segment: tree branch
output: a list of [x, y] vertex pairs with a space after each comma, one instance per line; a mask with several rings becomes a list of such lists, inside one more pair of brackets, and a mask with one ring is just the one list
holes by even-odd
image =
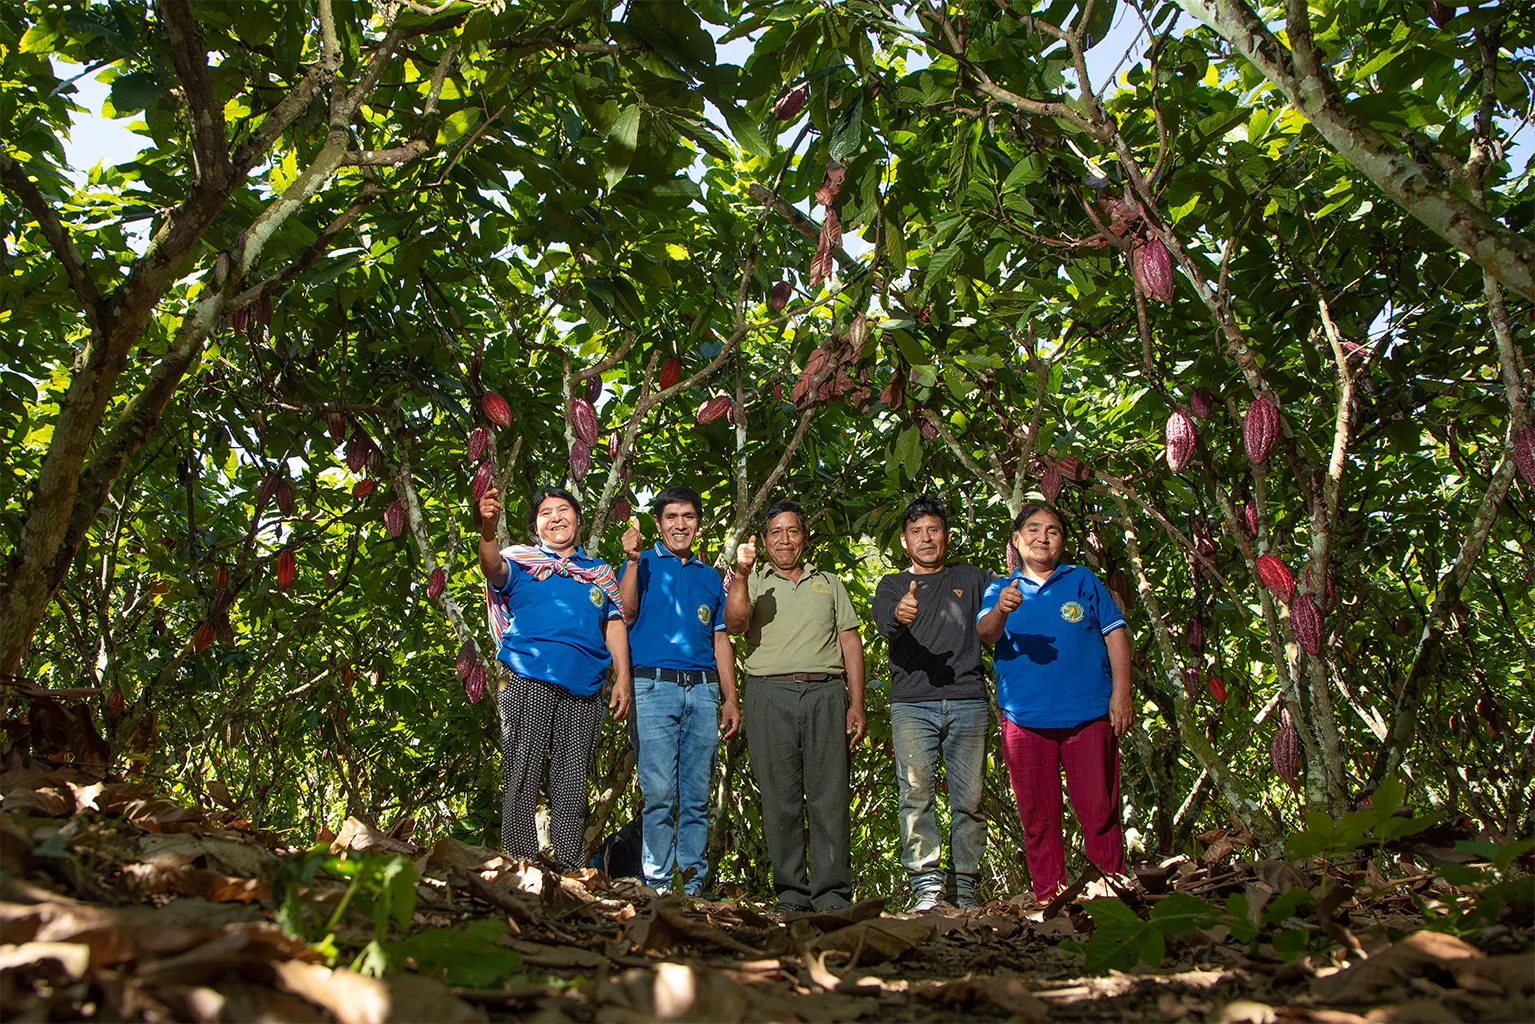
[[195, 160], [194, 187], [207, 186], [221, 189], [234, 174], [227, 143], [223, 107], [217, 96], [208, 73], [207, 52], [202, 35], [187, 0], [161, 0], [159, 11], [168, 31], [171, 57], [182, 85]]
[[91, 332], [99, 337], [102, 332], [103, 299], [85, 262], [53, 207], [28, 176], [24, 167], [7, 153], [0, 149], [0, 182], [18, 197], [22, 205], [35, 219], [40, 230], [62, 265], [72, 288], [80, 300]]

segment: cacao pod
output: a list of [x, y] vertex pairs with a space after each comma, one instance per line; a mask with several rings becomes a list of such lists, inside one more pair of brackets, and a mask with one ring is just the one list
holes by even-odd
[[467, 678], [470, 669], [478, 662], [479, 652], [473, 640], [465, 640], [461, 647], [456, 660], [456, 669], [461, 679]]
[[1215, 397], [1209, 388], [1199, 387], [1194, 389], [1190, 397], [1190, 408], [1195, 418], [1201, 420], [1208, 419], [1213, 412]]
[[274, 491], [274, 495], [277, 505], [285, 518], [293, 516], [295, 496], [290, 480], [284, 477], [279, 479]]
[[438, 567], [433, 569], [429, 575], [428, 584], [426, 593], [429, 600], [435, 600], [442, 592], [445, 586], [447, 578], [444, 568]]
[[1259, 527], [1259, 519], [1258, 508], [1254, 500], [1248, 500], [1242, 511], [1242, 521], [1248, 536], [1255, 539], [1258, 535]]
[[1057, 464], [1052, 464], [1044, 469], [1041, 475], [1041, 492], [1047, 502], [1054, 502], [1059, 495], [1062, 485], [1062, 473]]
[[1323, 630], [1322, 614], [1315, 601], [1308, 594], [1302, 594], [1294, 598], [1290, 613], [1291, 626], [1299, 646], [1309, 654], [1316, 656], [1320, 654]]
[[487, 417], [494, 423], [501, 427], [509, 427], [512, 422], [511, 410], [505, 398], [493, 391], [486, 391], [482, 398], [482, 409]]
[[472, 704], [478, 704], [486, 695], [486, 671], [483, 663], [476, 662], [470, 670], [464, 681], [464, 687], [466, 695]]
[[1205, 643], [1205, 630], [1201, 619], [1196, 617], [1189, 620], [1185, 630], [1185, 639], [1191, 649], [1195, 651], [1201, 651]]
[[585, 400], [589, 405], [594, 406], [599, 400], [603, 392], [603, 382], [600, 376], [595, 374], [587, 379], [584, 396]]
[[1176, 473], [1184, 470], [1192, 460], [1197, 439], [1196, 429], [1192, 418], [1182, 408], [1178, 408], [1171, 415], [1167, 421], [1165, 429], [1166, 441], [1166, 460], [1172, 471]]
[[478, 466], [473, 477], [472, 486], [472, 499], [477, 502], [492, 485], [494, 476], [494, 465], [490, 460], [486, 460]]
[[573, 478], [578, 481], [584, 480], [592, 466], [592, 457], [590, 448], [582, 441], [578, 440], [572, 443], [570, 455], [570, 469]]
[[1287, 708], [1281, 711], [1281, 724], [1271, 742], [1271, 764], [1283, 780], [1292, 788], [1298, 788], [1300, 777], [1300, 747], [1298, 734]]
[[333, 442], [339, 444], [344, 440], [346, 433], [345, 429], [346, 423], [344, 416], [338, 412], [331, 412], [326, 415], [327, 430]]
[[222, 639], [225, 643], [233, 643], [234, 637], [231, 620], [227, 614], [221, 614], [213, 617], [212, 622], [216, 638]]
[[1077, 482], [1083, 482], [1090, 478], [1092, 472], [1090, 467], [1080, 459], [1073, 456], [1065, 456], [1056, 461], [1057, 466], [1061, 471], [1063, 476]]
[[296, 568], [296, 561], [293, 551], [288, 547], [284, 547], [277, 555], [275, 572], [277, 584], [282, 591], [290, 587], [294, 579]]
[[229, 573], [227, 567], [221, 565], [215, 570], [214, 581], [214, 585], [215, 589], [224, 589], [228, 587], [229, 583]]
[[194, 653], [200, 653], [207, 649], [214, 637], [214, 627], [211, 621], [203, 620], [195, 629], [192, 639], [192, 649]]
[[924, 415], [919, 421], [919, 429], [921, 437], [924, 442], [930, 443], [936, 439], [938, 435], [937, 427]]
[[121, 715], [125, 711], [126, 705], [125, 699], [121, 691], [118, 687], [114, 686], [108, 700], [108, 713], [114, 718]]
[[1018, 553], [1015, 545], [1010, 540], [1006, 548], [1006, 564], [1009, 575], [1013, 574], [1022, 567], [1022, 560]]
[[216, 617], [225, 611], [232, 601], [233, 595], [229, 587], [221, 587], [215, 591], [210, 603], [210, 616]]
[[371, 444], [371, 440], [363, 429], [358, 426], [347, 440], [345, 450], [346, 461], [350, 471], [354, 473], [360, 472], [366, 465]]
[[479, 462], [488, 444], [489, 434], [487, 428], [482, 425], [474, 428], [469, 436], [467, 447], [468, 460], [472, 464]]
[[1201, 683], [1201, 674], [1198, 667], [1191, 665], [1185, 668], [1182, 675], [1183, 684], [1188, 698], [1191, 702], [1195, 700]]
[[1227, 691], [1221, 679], [1212, 673], [1207, 677], [1207, 685], [1212, 698], [1218, 703], [1224, 704], [1227, 696]]
[[365, 465], [369, 470], [376, 471], [381, 467], [382, 461], [382, 455], [381, 451], [375, 443], [369, 438], [365, 449], [364, 458]]
[[1535, 430], [1526, 425], [1516, 432], [1513, 445], [1514, 457], [1517, 468], [1528, 486], [1535, 487]]
[[371, 478], [365, 478], [358, 481], [353, 485], [352, 492], [353, 497], [359, 499], [363, 498], [372, 493], [376, 487], [376, 481]]
[[1294, 581], [1292, 573], [1281, 559], [1271, 554], [1263, 554], [1256, 559], [1256, 567], [1263, 584], [1276, 596], [1287, 604], [1291, 602], [1294, 592]]
[[1251, 463], [1258, 465], [1266, 461], [1277, 438], [1279, 423], [1278, 411], [1274, 403], [1264, 397], [1259, 397], [1249, 407], [1244, 417], [1243, 436], [1245, 451]]
[[676, 357], [672, 357], [663, 364], [658, 381], [659, 389], [663, 391], [668, 390], [676, 384], [680, 377], [682, 366], [681, 360]]
[[619, 432], [615, 431], [610, 434], [607, 446], [607, 451], [610, 459], [617, 459], [621, 445], [621, 438]]
[[626, 499], [620, 499], [613, 504], [612, 517], [612, 521], [627, 523], [633, 514], [633, 509], [631, 503]]
[[772, 393], [774, 402], [783, 402], [783, 385], [781, 381], [773, 383]]
[[705, 401], [698, 409], [695, 418], [696, 424], [701, 425], [713, 422], [718, 419], [728, 411], [733, 403], [728, 395], [718, 395]]
[[853, 319], [850, 323], [846, 339], [848, 349], [847, 362], [856, 363], [861, 359], [869, 333], [867, 316], [860, 312]]
[[804, 107], [808, 97], [808, 87], [803, 85], [780, 96], [775, 102], [773, 109], [775, 119], [780, 122], [787, 121], [796, 116]]
[[571, 423], [577, 437], [589, 448], [597, 443], [599, 435], [595, 414], [591, 405], [586, 399], [578, 397], [572, 400], [571, 409]]
[[394, 500], [386, 509], [384, 515], [384, 521], [388, 535], [392, 537], [398, 537], [403, 529], [405, 515], [403, 505], [399, 500]]
[[767, 305], [772, 313], [778, 314], [786, 307], [793, 294], [793, 284], [787, 280], [781, 280], [774, 285], [769, 294]]
[[256, 502], [258, 507], [264, 507], [272, 498], [281, 479], [277, 473], [268, 473], [263, 477], [256, 494]]
[[1154, 238], [1134, 251], [1135, 269], [1134, 275], [1147, 297], [1159, 302], [1169, 302], [1174, 298], [1175, 288], [1170, 253], [1159, 239]]
[[1484, 689], [1478, 700], [1476, 707], [1478, 721], [1490, 734], [1495, 735], [1502, 731], [1502, 720], [1494, 697], [1490, 689]]
[[248, 306], [242, 305], [232, 311], [229, 317], [229, 324], [232, 330], [239, 332], [245, 332], [249, 324], [250, 315]]

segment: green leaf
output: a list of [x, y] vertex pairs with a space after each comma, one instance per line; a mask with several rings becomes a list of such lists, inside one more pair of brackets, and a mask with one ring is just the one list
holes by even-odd
[[755, 125], [744, 112], [733, 104], [726, 102], [720, 108], [732, 136], [740, 147], [753, 155], [766, 159], [772, 155], [773, 149], [760, 133]]
[[1298, 958], [1306, 953], [1309, 943], [1310, 933], [1304, 930], [1293, 929], [1280, 932], [1274, 936], [1272, 943], [1276, 954], [1283, 960], [1287, 962]]
[[475, 107], [465, 107], [444, 119], [438, 133], [437, 140], [439, 145], [449, 143], [456, 140], [471, 131], [478, 122], [481, 116], [481, 111]]
[[905, 330], [897, 330], [892, 333], [898, 349], [907, 362], [914, 366], [925, 365], [929, 364], [931, 360], [921, 344], [915, 337]]
[[915, 475], [910, 469], [913, 452], [920, 460], [920, 432], [918, 428], [913, 426], [908, 426], [898, 434], [893, 447], [891, 461], [900, 466], [907, 467], [909, 477]]
[[440, 928], [423, 930], [397, 943], [390, 944], [390, 962], [395, 967], [403, 966], [407, 959], [412, 960], [422, 973], [436, 975], [449, 985], [476, 988], [498, 987], [521, 969], [521, 960], [518, 954], [497, 944], [496, 940], [508, 934], [504, 920], [483, 919], [470, 923], [466, 928]]
[[608, 136], [604, 154], [603, 179], [609, 190], [626, 176], [635, 154], [637, 143], [640, 115], [639, 106], [631, 104], [624, 108], [615, 120]]
[[831, 130], [827, 143], [829, 159], [839, 162], [844, 162], [860, 148], [862, 131], [862, 110], [863, 104], [862, 93], [858, 92]]
[[1198, 928], [1208, 927], [1216, 922], [1218, 914], [1212, 905], [1189, 894], [1175, 892], [1158, 901], [1150, 910], [1150, 919], [1164, 934], [1183, 934]]

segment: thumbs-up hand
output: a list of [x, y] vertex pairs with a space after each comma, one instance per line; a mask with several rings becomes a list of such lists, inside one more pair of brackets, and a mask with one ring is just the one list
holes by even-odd
[[895, 620], [904, 625], [912, 625], [919, 611], [916, 595], [917, 587], [917, 581], [913, 580], [910, 585], [909, 591], [899, 600], [894, 610]]
[[1021, 605], [1023, 598], [1019, 581], [1014, 580], [1002, 589], [998, 596], [997, 607], [1005, 613], [1009, 614]]
[[742, 573], [749, 572], [753, 567], [757, 559], [756, 542], [755, 534], [749, 540], [739, 545], [736, 550], [736, 558], [737, 570]]
[[642, 537], [638, 517], [631, 517], [630, 521], [621, 538], [623, 549], [628, 559], [632, 561], [637, 561], [641, 558], [642, 546]]

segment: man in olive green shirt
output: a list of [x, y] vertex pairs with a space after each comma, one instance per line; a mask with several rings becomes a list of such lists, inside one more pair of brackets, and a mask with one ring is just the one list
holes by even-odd
[[[839, 909], [851, 903], [849, 753], [865, 734], [863, 653], [855, 616], [842, 580], [803, 563], [806, 534], [804, 515], [796, 504], [782, 498], [768, 508], [762, 533], [770, 561], [757, 569], [755, 537], [736, 551], [737, 568], [726, 595], [724, 618], [730, 633], [747, 635], [744, 721], [753, 771], [761, 796], [762, 817], [780, 912]], [[809, 873], [807, 877], [804, 821], [809, 810]]]

